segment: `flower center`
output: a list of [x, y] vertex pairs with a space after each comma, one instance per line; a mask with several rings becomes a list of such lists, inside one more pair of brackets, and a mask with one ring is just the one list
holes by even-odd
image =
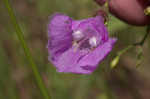
[[85, 33], [79, 30], [76, 30], [78, 31], [74, 31], [72, 34], [73, 38], [73, 45], [77, 47], [82, 50], [83, 49], [89, 49], [87, 50], [91, 49], [96, 48], [100, 42], [101, 38], [99, 41], [98, 38], [97, 39], [96, 35], [88, 35]]

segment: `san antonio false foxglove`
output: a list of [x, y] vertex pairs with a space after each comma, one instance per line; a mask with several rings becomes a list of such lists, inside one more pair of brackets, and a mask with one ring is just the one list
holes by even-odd
[[63, 14], [57, 13], [52, 16], [48, 25], [48, 44], [49, 60], [56, 68], [58, 72], [74, 73], [81, 74], [89, 74], [93, 72], [97, 67], [99, 63], [100, 62], [107, 56], [112, 49], [114, 44], [117, 40], [114, 38], [109, 38], [107, 29], [106, 28], [104, 24], [103, 20], [101, 16], [98, 16], [86, 19], [80, 20], [74, 20], [67, 16]]

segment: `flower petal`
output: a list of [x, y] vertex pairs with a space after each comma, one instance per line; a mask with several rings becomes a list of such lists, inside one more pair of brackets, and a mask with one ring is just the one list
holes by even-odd
[[116, 41], [116, 39], [109, 39], [108, 42], [104, 43], [104, 44], [97, 48], [92, 52], [89, 53], [85, 51], [74, 50], [76, 49], [73, 47], [68, 50], [61, 55], [58, 60], [55, 64], [56, 67], [58, 72], [67, 72], [79, 74], [91, 74], [96, 68], [99, 62], [103, 60], [108, 54], [112, 49], [113, 45]]
[[101, 62], [109, 53], [112, 49], [114, 44], [116, 41], [116, 39], [114, 38], [110, 38], [108, 41], [98, 47], [93, 51], [85, 56], [79, 61], [79, 65], [84, 67], [85, 66], [97, 66], [99, 62]]
[[85, 26], [85, 28], [93, 26], [91, 27], [95, 26], [94, 27], [99, 34], [100, 34], [102, 38], [102, 42], [103, 40], [104, 42], [108, 40], [108, 32], [106, 26], [105, 27], [103, 19], [101, 16], [98, 16], [90, 18], [77, 21], [73, 21], [72, 25], [72, 29], [74, 30], [83, 29]]
[[72, 33], [71, 35], [72, 31], [71, 27], [72, 25], [72, 19], [65, 15], [57, 13], [58, 14], [54, 14], [50, 19], [50, 23], [48, 25], [48, 35], [49, 39], [48, 44], [48, 50], [51, 56], [50, 55], [50, 60], [57, 60], [57, 57], [67, 50], [67, 49], [71, 47], [72, 43]]
[[71, 48], [65, 52], [60, 56], [58, 60], [55, 64], [56, 67], [58, 72], [68, 72], [80, 74], [88, 74], [92, 72], [89, 70], [84, 69], [78, 65], [78, 63], [83, 56], [84, 58], [85, 54], [86, 56], [88, 52], [79, 51], [77, 50], [73, 47]]

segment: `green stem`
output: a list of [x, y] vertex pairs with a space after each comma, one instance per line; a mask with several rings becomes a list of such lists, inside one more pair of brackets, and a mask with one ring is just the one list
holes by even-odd
[[148, 25], [147, 30], [147, 31], [143, 38], [140, 42], [130, 45], [126, 48], [122, 50], [117, 54], [120, 55], [121, 55], [128, 51], [129, 49], [134, 47], [137, 46], [143, 46], [143, 45], [145, 42], [147, 38], [149, 33], [150, 33], [150, 27]]
[[130, 49], [134, 47], [133, 45], [129, 45], [129, 46], [118, 52], [118, 56], [120, 56], [126, 52]]
[[50, 97], [48, 93], [48, 90], [46, 88], [46, 86], [45, 86], [43, 81], [41, 77], [39, 72], [38, 71], [37, 67], [34, 62], [28, 47], [27, 46], [26, 41], [25, 43], [23, 32], [22, 32], [20, 27], [17, 22], [15, 15], [12, 8], [11, 7], [9, 3], [9, 0], [4, 0], [5, 5], [7, 9], [11, 20], [13, 25], [14, 25], [15, 31], [16, 29], [16, 35], [18, 36], [18, 40], [19, 39], [22, 46], [24, 50], [24, 54], [25, 52], [26, 57], [28, 60], [31, 66], [31, 68], [35, 77], [37, 84], [40, 90], [44, 97], [44, 99], [50, 99]]
[[150, 33], [150, 26], [148, 26], [147, 29], [147, 31], [143, 38], [140, 42], [132, 44], [133, 45], [130, 45], [118, 52], [116, 57], [112, 60], [111, 65], [110, 63], [111, 68], [114, 68], [118, 63], [121, 56], [122, 55], [128, 51], [128, 50], [137, 46], [138, 46], [142, 47], [145, 42], [147, 38], [149, 33]]
[[143, 46], [143, 45], [145, 41], [148, 36], [148, 35], [150, 32], [150, 26], [148, 26], [147, 29], [147, 31], [142, 40], [138, 43], [132, 44], [136, 46], [138, 45], [141, 46]]

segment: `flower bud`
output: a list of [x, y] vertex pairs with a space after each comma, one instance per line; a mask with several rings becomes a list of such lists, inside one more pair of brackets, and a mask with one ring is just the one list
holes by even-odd
[[105, 4], [106, 0], [95, 0], [95, 2], [102, 6], [103, 5]]
[[104, 23], [108, 20], [108, 16], [106, 12], [104, 10], [98, 9], [100, 10], [96, 11], [97, 12], [93, 15], [96, 16], [102, 16]]
[[145, 14], [149, 16], [150, 16], [150, 6], [148, 6], [144, 11]]
[[114, 15], [120, 19], [130, 24], [135, 25], [139, 25], [141, 26], [146, 25], [150, 23], [150, 16], [147, 16], [144, 12], [144, 11], [150, 4], [150, 0], [109, 0], [109, 11]]

